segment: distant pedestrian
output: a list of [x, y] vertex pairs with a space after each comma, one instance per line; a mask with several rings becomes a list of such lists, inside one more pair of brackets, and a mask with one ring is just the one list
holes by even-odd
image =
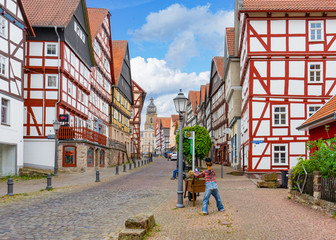
[[[172, 176], [171, 180], [175, 180], [176, 178], [177, 173], [178, 175], [178, 165], [179, 161], [177, 161], [177, 167], [173, 172], [173, 178]], [[186, 165], [184, 161], [183, 163], [183, 171], [185, 171], [186, 167]]]
[[195, 177], [199, 178], [204, 177], [206, 187], [204, 195], [202, 207], [202, 211], [198, 214], [203, 215], [208, 215], [208, 206], [209, 200], [211, 195], [213, 195], [216, 200], [217, 206], [218, 211], [224, 211], [224, 207], [220, 198], [218, 188], [215, 177], [215, 173], [212, 169], [211, 171], [212, 162], [210, 158], [206, 158], [205, 161], [208, 169], [199, 174], [195, 174]]

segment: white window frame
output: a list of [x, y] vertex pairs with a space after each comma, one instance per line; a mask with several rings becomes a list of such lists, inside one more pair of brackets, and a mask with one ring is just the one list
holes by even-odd
[[[307, 105], [307, 117], [309, 118], [311, 116], [320, 109], [322, 105]], [[310, 110], [311, 107], [315, 108], [313, 109], [318, 108], [317, 110], [313, 111]]]
[[[47, 74], [46, 77], [45, 81], [47, 82], [45, 84], [46, 88], [51, 89], [57, 89], [58, 87], [58, 75], [56, 74]], [[49, 86], [49, 77], [55, 77], [55, 84], [57, 85], [53, 86]]]
[[[288, 145], [286, 144], [272, 144], [272, 165], [287, 165], [288, 163]], [[281, 155], [283, 152], [285, 155], [285, 161], [283, 164], [281, 161]], [[275, 161], [275, 154], [281, 154], [278, 157], [279, 157], [279, 161], [277, 164]], [[285, 150], [277, 150], [276, 152], [275, 147], [285, 147]]]
[[5, 37], [3, 38], [7, 38], [8, 32], [8, 23], [7, 19], [0, 15], [0, 36]]
[[113, 109], [114, 117], [114, 119], [118, 120], [118, 113], [116, 109]]
[[[286, 105], [273, 105], [272, 108], [272, 123], [273, 127], [282, 126], [288, 126], [288, 106]], [[278, 115], [282, 115], [284, 113], [285, 115], [285, 117], [286, 123], [284, 124], [281, 123], [281, 116], [279, 119], [280, 122], [277, 125], [275, 122], [276, 118], [275, 117], [276, 113]], [[285, 108], [285, 112], [276, 112], [275, 111], [276, 108]]]
[[[58, 56], [58, 44], [56, 43], [46, 43], [45, 46], [45, 56]], [[48, 46], [55, 46], [55, 54], [52, 54], [48, 53]]]
[[[308, 65], [308, 83], [314, 83], [318, 84], [323, 83], [323, 63], [321, 62], [309, 62]], [[316, 70], [318, 69], [314, 69], [312, 70], [310, 69], [310, 65], [319, 65], [320, 67], [319, 71]], [[316, 73], [319, 72], [320, 74], [320, 79], [318, 82], [316, 79]], [[314, 75], [314, 81], [311, 81], [311, 76], [312, 72]]]
[[[5, 98], [1, 98], [0, 101], [1, 99], [0, 106], [1, 106], [0, 111], [0, 120], [2, 125], [10, 125], [10, 100]], [[6, 121], [4, 122], [2, 118], [3, 112], [5, 107], [6, 111]], [[7, 106], [3, 105], [3, 102], [4, 100], [7, 101]]]
[[0, 54], [0, 76], [2, 76], [8, 78], [8, 58]]
[[[309, 41], [312, 42], [319, 42], [324, 41], [324, 22], [321, 20], [317, 21], [309, 21]], [[317, 31], [320, 30], [321, 32], [321, 39], [312, 39], [312, 36], [315, 36], [317, 37], [316, 31]], [[316, 24], [319, 23], [321, 24], [321, 28], [312, 28], [311, 24]], [[311, 34], [311, 31], [315, 31], [314, 34], [314, 35]]]

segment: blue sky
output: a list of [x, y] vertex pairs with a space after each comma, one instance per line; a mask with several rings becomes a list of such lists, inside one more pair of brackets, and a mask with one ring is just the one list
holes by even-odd
[[214, 0], [210, 1], [192, 0], [176, 1], [168, 0], [87, 0], [87, 7], [108, 8], [111, 14], [112, 40], [128, 40], [130, 49], [132, 77], [147, 93], [146, 107], [151, 96], [158, 108], [158, 116], [168, 116], [175, 113], [172, 100], [177, 94], [181, 87], [186, 96], [189, 90], [199, 90], [201, 84], [209, 83], [209, 76], [211, 61], [214, 56], [222, 56], [224, 49], [224, 39], [225, 27], [233, 26], [233, 16], [234, 0]]

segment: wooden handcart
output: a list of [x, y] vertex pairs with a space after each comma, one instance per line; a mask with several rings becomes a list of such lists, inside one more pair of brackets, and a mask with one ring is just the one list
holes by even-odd
[[197, 179], [194, 175], [192, 179], [185, 179], [185, 185], [184, 198], [186, 197], [186, 193], [188, 190], [188, 197], [189, 201], [193, 201], [193, 206], [195, 206], [196, 194], [196, 193], [205, 192], [205, 180], [203, 179]]

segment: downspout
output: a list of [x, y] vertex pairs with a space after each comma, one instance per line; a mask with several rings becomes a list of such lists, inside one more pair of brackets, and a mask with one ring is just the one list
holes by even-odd
[[60, 39], [59, 35], [57, 31], [57, 26], [54, 26], [55, 32], [57, 36], [58, 40], [58, 99], [55, 105], [55, 117], [56, 121], [58, 119], [57, 114], [57, 106], [60, 102], [60, 76], [61, 78], [60, 73]]

